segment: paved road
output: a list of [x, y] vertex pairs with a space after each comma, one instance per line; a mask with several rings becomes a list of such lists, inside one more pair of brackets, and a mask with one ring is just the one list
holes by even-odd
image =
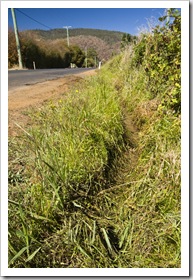
[[89, 71], [93, 68], [76, 68], [72, 69], [67, 68], [63, 69], [46, 69], [26, 70], [12, 70], [8, 71], [8, 88], [9, 90], [18, 88], [22, 86], [35, 84], [40, 82], [44, 82], [45, 81], [63, 77], [67, 75], [79, 74], [85, 72], [85, 71]]

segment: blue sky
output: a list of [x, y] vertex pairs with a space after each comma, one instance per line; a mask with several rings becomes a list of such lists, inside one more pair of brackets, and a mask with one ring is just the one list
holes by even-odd
[[[37, 29], [50, 30], [46, 27], [50, 27], [50, 29], [61, 28], [64, 26], [72, 26], [72, 28], [91, 28], [108, 30], [119, 31], [129, 33], [133, 35], [138, 35], [139, 29], [143, 26], [147, 26], [147, 19], [153, 18], [157, 19], [164, 14], [165, 9], [161, 8], [54, 8], [16, 8], [15, 11], [19, 31], [30, 29]], [[11, 15], [11, 11], [9, 8], [8, 15], [9, 27], [13, 27], [12, 17]], [[35, 22], [35, 20], [39, 22]], [[39, 24], [42, 23], [43, 25]]]

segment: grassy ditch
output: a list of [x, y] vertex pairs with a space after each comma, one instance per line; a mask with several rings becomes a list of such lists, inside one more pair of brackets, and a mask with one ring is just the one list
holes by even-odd
[[[136, 80], [140, 82], [141, 71], [132, 70], [126, 78], [124, 70], [118, 78], [105, 70], [103, 74], [93, 78], [81, 88], [75, 89], [69, 98], [61, 100], [57, 103], [50, 102], [42, 109], [33, 113], [33, 120], [34, 126], [27, 130], [25, 134], [15, 139], [10, 139], [9, 194], [9, 245], [10, 267], [180, 267], [180, 118], [170, 115], [162, 116], [156, 109], [159, 103], [157, 99], [149, 99], [149, 95], [146, 90], [146, 98], [135, 84]], [[132, 92], [121, 86], [123, 79], [127, 83], [127, 78], [131, 86]], [[143, 83], [139, 88], [146, 87]]]
[[[26, 268], [32, 266], [41, 266], [41, 261], [46, 263], [52, 261], [50, 265], [56, 267], [62, 263], [57, 261], [53, 263], [52, 255], [50, 251], [55, 244], [58, 230], [64, 231], [66, 246], [64, 246], [70, 260], [74, 254], [74, 250], [81, 254], [88, 250], [87, 256], [94, 260], [97, 249], [95, 247], [96, 237], [99, 231], [98, 241], [102, 246], [103, 238], [108, 243], [106, 227], [100, 227], [93, 217], [101, 220], [104, 215], [95, 203], [95, 197], [98, 192], [108, 187], [109, 183], [114, 180], [112, 170], [115, 170], [115, 163], [124, 146], [124, 131], [122, 123], [122, 115], [119, 98], [109, 79], [101, 75], [90, 79], [91, 86], [86, 82], [79, 88], [74, 89], [69, 97], [54, 103], [50, 102], [42, 109], [34, 112], [31, 116], [34, 124], [20, 139], [10, 139], [10, 156], [9, 181], [11, 185], [9, 189], [10, 216], [9, 220], [10, 244], [10, 265], [19, 266], [24, 264]], [[44, 255], [48, 254], [48, 260], [43, 259], [36, 265], [35, 256], [40, 254]], [[86, 250], [87, 237], [93, 246]], [[49, 243], [50, 239], [49, 255], [46, 251]], [[62, 254], [61, 258], [66, 258], [66, 254]]]
[[[179, 55], [175, 48], [167, 50], [160, 37], [164, 36], [166, 41], [179, 39], [168, 28], [155, 33], [153, 38], [145, 35], [135, 46], [131, 46], [104, 66], [98, 74], [78, 86], [65, 98], [55, 102], [50, 102], [41, 109], [31, 112], [33, 127], [23, 128], [27, 131], [18, 137], [9, 139], [9, 267], [78, 267], [115, 268], [119, 267], [130, 268], [173, 268], [180, 267], [181, 259], [180, 255], [181, 241], [180, 232], [181, 190], [180, 167], [180, 129], [181, 125], [180, 114], [179, 88], [180, 84]], [[149, 61], [149, 51], [154, 52], [154, 41], [157, 49], [163, 49], [158, 55], [159, 65], [155, 63], [156, 57]], [[147, 62], [154, 65], [147, 72]], [[170, 52], [170, 62], [167, 58], [166, 52]], [[161, 69], [167, 68], [167, 77]], [[179, 24], [179, 16], [174, 24]], [[170, 49], [176, 44], [169, 44]]]
[[124, 118], [124, 125], [127, 136], [127, 148], [119, 160], [118, 171], [115, 184], [107, 190], [102, 191], [102, 195], [112, 201], [111, 213], [114, 213], [114, 224], [117, 224], [116, 231], [119, 237], [119, 248], [118, 267], [152, 267], [157, 268], [166, 267], [180, 267], [181, 261], [180, 257], [181, 247], [181, 160], [180, 156], [181, 152], [181, 146], [180, 142], [181, 134], [181, 116], [168, 106], [162, 106], [166, 90], [168, 93], [172, 90], [170, 86], [165, 85], [165, 89], [155, 96], [149, 84], [149, 79], [142, 65], [137, 68], [132, 66], [134, 57], [134, 53], [127, 49], [120, 59], [111, 63], [109, 69], [119, 66], [119, 73], [113, 77], [113, 82], [115, 87], [121, 96], [121, 101]]

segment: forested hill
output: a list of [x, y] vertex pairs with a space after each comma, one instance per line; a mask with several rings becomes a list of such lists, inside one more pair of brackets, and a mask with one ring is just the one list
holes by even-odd
[[[72, 63], [79, 67], [91, 67], [96, 66], [99, 61], [106, 62], [114, 55], [120, 53], [121, 49], [126, 44], [133, 41], [134, 37], [129, 34], [126, 34], [122, 32], [96, 29], [88, 29], [80, 28], [74, 29], [69, 28], [69, 46], [67, 43], [67, 31], [64, 27], [60, 29], [44, 30], [27, 30], [19, 32], [23, 61], [26, 68], [30, 68], [33, 67], [33, 61], [36, 61], [38, 68], [51, 68], [68, 67]], [[18, 63], [17, 52], [13, 30], [9, 30], [8, 38], [9, 36], [9, 69]]]
[[[70, 27], [69, 32], [70, 37], [83, 36], [81, 35], [88, 36], [93, 36], [105, 41], [106, 43], [111, 44], [117, 43], [120, 42], [124, 33], [123, 32], [115, 31], [103, 30], [99, 29], [81, 28], [71, 28]], [[29, 33], [34, 36], [43, 39], [51, 39], [53, 40], [58, 39], [62, 39], [66, 37], [66, 31], [65, 27], [60, 29], [52, 29], [47, 31], [43, 30], [34, 30], [24, 31], [24, 33]]]

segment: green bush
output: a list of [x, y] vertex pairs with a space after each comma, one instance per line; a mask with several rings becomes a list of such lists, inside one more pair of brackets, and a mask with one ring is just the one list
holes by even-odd
[[180, 68], [181, 62], [181, 18], [178, 10], [170, 9], [167, 16], [161, 17], [160, 22], [165, 21], [169, 16], [171, 19], [171, 23], [167, 20], [165, 27], [156, 26], [151, 34], [142, 36], [142, 38], [134, 48], [133, 63], [135, 65], [142, 65], [144, 69], [149, 80], [148, 87], [152, 93], [152, 97], [160, 96], [162, 103], [160, 107], [163, 111], [171, 110], [175, 112], [176, 114], [180, 114], [181, 108], [181, 72]]

